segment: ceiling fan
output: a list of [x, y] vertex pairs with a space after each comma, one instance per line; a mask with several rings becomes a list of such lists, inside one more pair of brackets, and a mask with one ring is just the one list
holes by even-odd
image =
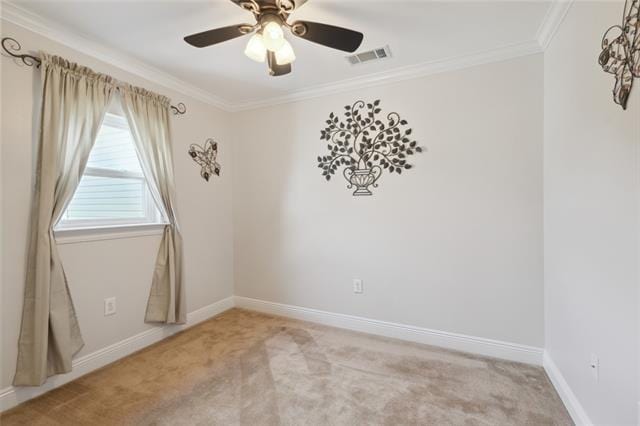
[[332, 48], [348, 52], [353, 52], [358, 49], [363, 39], [363, 33], [331, 25], [307, 21], [296, 21], [292, 23], [286, 22], [290, 14], [295, 10], [301, 7], [307, 0], [230, 0], [235, 4], [252, 13], [256, 20], [256, 24], [239, 24], [206, 31], [190, 35], [184, 38], [188, 44], [200, 48], [216, 44], [255, 32], [249, 41], [244, 52], [249, 58], [259, 62], [267, 62], [270, 76], [281, 76], [291, 72], [291, 64], [296, 58], [295, 54], [291, 45], [285, 38], [283, 28], [289, 29], [294, 36]]

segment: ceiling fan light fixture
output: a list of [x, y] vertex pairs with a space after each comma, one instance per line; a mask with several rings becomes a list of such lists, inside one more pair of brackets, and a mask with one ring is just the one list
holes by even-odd
[[262, 32], [264, 45], [267, 49], [273, 52], [276, 52], [283, 47], [284, 43], [285, 43], [284, 34], [282, 27], [278, 22], [274, 21], [269, 21], [264, 27]]
[[280, 49], [275, 52], [276, 63], [279, 65], [286, 65], [292, 63], [296, 58], [295, 53], [290, 43], [286, 40], [284, 40], [284, 44]]
[[257, 33], [252, 36], [247, 44], [244, 52], [246, 56], [255, 61], [258, 62], [264, 63], [266, 59], [267, 50], [263, 42], [263, 38], [261, 34]]
[[262, 63], [267, 62], [269, 74], [275, 77], [289, 74], [292, 70], [292, 62], [296, 60], [296, 55], [291, 45], [285, 38], [285, 28], [294, 36], [326, 47], [352, 53], [359, 49], [365, 35], [360, 32], [328, 24], [303, 20], [299, 21], [289, 22], [290, 16], [309, 0], [227, 0], [253, 14], [254, 23], [244, 23], [222, 27], [196, 33], [184, 37], [185, 42], [196, 48], [202, 48], [214, 45], [253, 33], [243, 52], [251, 59]]

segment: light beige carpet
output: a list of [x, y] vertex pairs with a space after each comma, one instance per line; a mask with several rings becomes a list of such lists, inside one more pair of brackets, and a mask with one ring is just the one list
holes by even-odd
[[20, 424], [37, 425], [125, 425], [519, 425], [571, 425], [571, 421], [542, 368], [460, 353], [246, 311], [234, 309], [13, 409], [0, 417], [1, 426]]

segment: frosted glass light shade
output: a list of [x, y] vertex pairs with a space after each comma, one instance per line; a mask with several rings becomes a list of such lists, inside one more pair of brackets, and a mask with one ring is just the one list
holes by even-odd
[[257, 33], [251, 37], [246, 47], [244, 52], [246, 56], [255, 61], [260, 62], [265, 62], [266, 58], [266, 48], [263, 42], [263, 38], [261, 34]]
[[276, 63], [279, 65], [284, 65], [292, 63], [296, 58], [294, 51], [290, 43], [286, 40], [284, 40], [284, 44], [280, 49], [275, 52]]
[[285, 42], [284, 35], [281, 25], [276, 22], [271, 21], [263, 29], [262, 35], [264, 46], [269, 50], [273, 52], [277, 52], [283, 46]]

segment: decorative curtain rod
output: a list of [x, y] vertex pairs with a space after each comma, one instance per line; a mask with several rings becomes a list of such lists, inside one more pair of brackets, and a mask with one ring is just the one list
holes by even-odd
[[[24, 65], [31, 66], [40, 67], [42, 60], [36, 56], [20, 53], [21, 47], [20, 43], [16, 40], [10, 37], [4, 37], [1, 41], [2, 49], [9, 55], [14, 58], [21, 60]], [[186, 112], [186, 107], [184, 103], [181, 102], [176, 105], [169, 105], [174, 115], [184, 115]]]

